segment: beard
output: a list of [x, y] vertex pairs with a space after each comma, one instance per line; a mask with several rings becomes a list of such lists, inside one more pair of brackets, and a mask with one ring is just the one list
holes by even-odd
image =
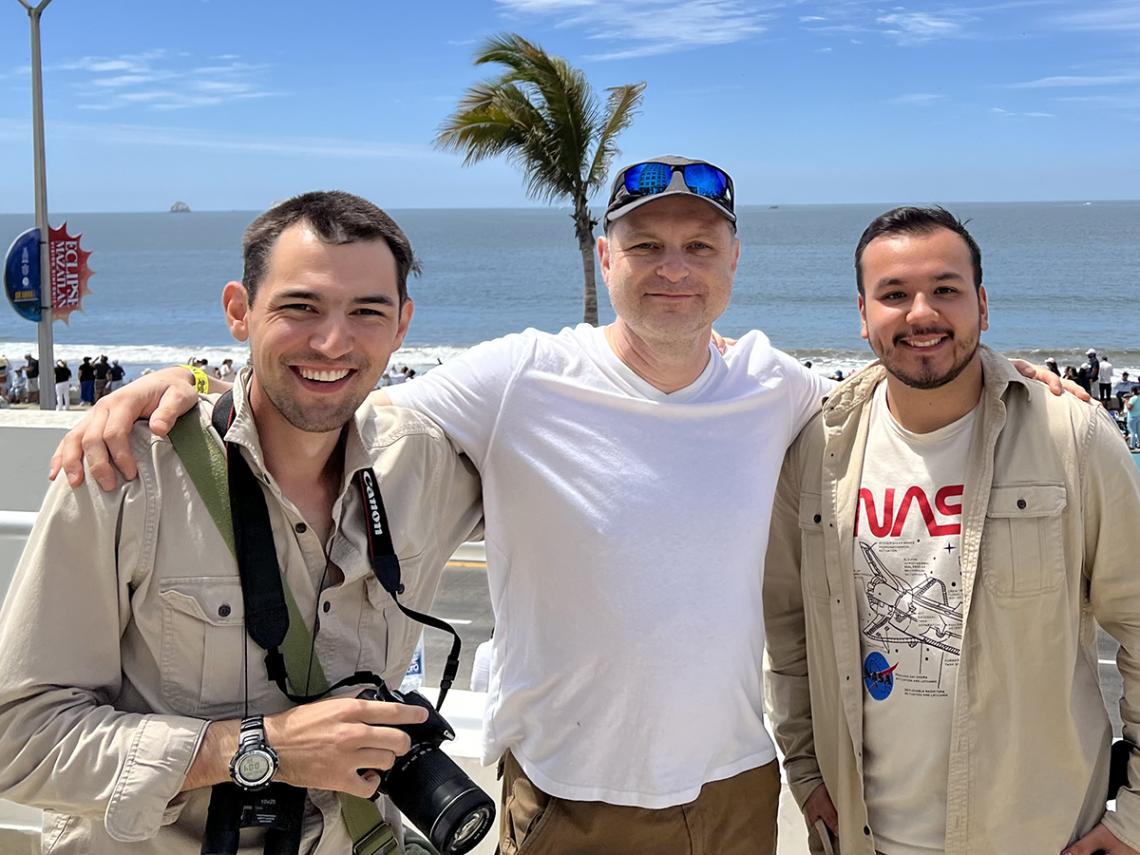
[[[893, 376], [908, 387], [920, 390], [930, 390], [939, 388], [953, 382], [975, 358], [980, 342], [980, 336], [976, 335], [958, 346], [958, 340], [950, 330], [922, 330], [908, 333], [905, 335], [920, 335], [926, 333], [939, 333], [947, 335], [954, 346], [954, 360], [948, 370], [939, 371], [932, 358], [919, 357], [919, 369], [909, 370], [903, 366], [904, 360], [897, 358], [898, 351], [896, 345], [878, 354], [883, 367]], [[896, 342], [903, 337], [898, 335]]]

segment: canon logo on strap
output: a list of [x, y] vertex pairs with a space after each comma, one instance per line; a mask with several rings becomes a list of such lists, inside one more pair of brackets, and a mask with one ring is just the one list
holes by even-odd
[[372, 473], [367, 471], [362, 471], [362, 483], [364, 484], [366, 496], [368, 504], [368, 513], [372, 523], [372, 527], [374, 536], [379, 536], [383, 534], [383, 526], [381, 520], [381, 515], [377, 499]]

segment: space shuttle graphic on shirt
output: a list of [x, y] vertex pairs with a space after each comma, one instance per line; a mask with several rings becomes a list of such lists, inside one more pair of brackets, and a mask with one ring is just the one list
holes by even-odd
[[928, 577], [911, 584], [899, 575], [891, 571], [876, 553], [874, 545], [859, 541], [859, 547], [871, 572], [865, 587], [870, 616], [862, 631], [866, 638], [888, 644], [906, 644], [912, 647], [920, 643], [960, 656], [962, 632], [962, 617], [960, 603], [951, 608], [945, 583], [938, 578]]

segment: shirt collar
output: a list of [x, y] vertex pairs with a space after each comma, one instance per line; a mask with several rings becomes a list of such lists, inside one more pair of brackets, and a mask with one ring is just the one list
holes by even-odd
[[[249, 398], [249, 387], [252, 377], [252, 368], [248, 366], [240, 371], [232, 388], [234, 412], [234, 418], [225, 436], [225, 441], [242, 446], [248, 452], [247, 457], [255, 474], [260, 477], [268, 475], [257, 429]], [[372, 405], [365, 401], [346, 425], [343, 476], [340, 495], [344, 495], [357, 473], [372, 466], [372, 456], [368, 451], [368, 446], [361, 432], [369, 429], [367, 416]]]

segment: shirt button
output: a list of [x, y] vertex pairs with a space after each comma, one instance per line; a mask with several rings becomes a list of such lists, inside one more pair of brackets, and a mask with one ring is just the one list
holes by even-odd
[[813, 521], [817, 524], [821, 522], [822, 518], [820, 514], [815, 514], [813, 517]]
[[331, 609], [331, 603], [326, 600], [323, 604], [323, 612], [328, 613]]
[[303, 522], [299, 522], [295, 524], [295, 529], [296, 533], [301, 534], [305, 533], [307, 530], [307, 525]]
[[1022, 498], [1019, 498], [1016, 503], [1018, 509], [1024, 510], [1027, 506], [1026, 500]]
[[863, 829], [863, 833], [868, 836], [869, 836], [871, 832], [869, 826], [864, 825]]
[[217, 612], [219, 617], [226, 618], [231, 614], [231, 606], [228, 604], [223, 604], [219, 606]]

